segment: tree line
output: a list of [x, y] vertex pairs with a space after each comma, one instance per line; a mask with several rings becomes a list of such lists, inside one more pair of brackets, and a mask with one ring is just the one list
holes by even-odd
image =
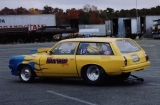
[[109, 7], [104, 10], [98, 9], [96, 6], [87, 4], [81, 9], [74, 9], [76, 8], [67, 9], [65, 12], [63, 9], [59, 8], [54, 8], [50, 6], [46, 5], [42, 10], [36, 8], [32, 8], [28, 9], [21, 7], [19, 7], [15, 9], [11, 9], [7, 7], [6, 7], [1, 10], [0, 11], [0, 15], [14, 15], [31, 14], [55, 14], [56, 18], [56, 24], [59, 25], [65, 24], [69, 24], [70, 21], [68, 20], [73, 19], [79, 19], [79, 24], [104, 24], [106, 20], [108, 20], [112, 18], [127, 17], [136, 17], [136, 11], [138, 14], [138, 16], [155, 15], [160, 15], [160, 7], [159, 5], [155, 7], [149, 8], [138, 9], [134, 8], [129, 10], [120, 9], [122, 10], [114, 10], [113, 8], [109, 8]]

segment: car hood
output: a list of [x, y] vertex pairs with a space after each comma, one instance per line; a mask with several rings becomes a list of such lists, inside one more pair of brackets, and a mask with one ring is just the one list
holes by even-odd
[[43, 53], [47, 53], [47, 51], [48, 51], [52, 48], [40, 48], [36, 49], [32, 49], [31, 52], [36, 52], [36, 54]]

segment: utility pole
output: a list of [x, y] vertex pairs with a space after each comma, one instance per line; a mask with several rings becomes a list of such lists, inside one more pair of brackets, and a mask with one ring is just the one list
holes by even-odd
[[138, 35], [138, 17], [137, 4], [137, 0], [136, 1], [136, 12], [137, 24], [137, 37]]

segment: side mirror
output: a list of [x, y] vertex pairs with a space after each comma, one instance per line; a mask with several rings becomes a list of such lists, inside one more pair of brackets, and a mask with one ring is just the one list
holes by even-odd
[[51, 51], [49, 51], [49, 54], [52, 55], [54, 53]]

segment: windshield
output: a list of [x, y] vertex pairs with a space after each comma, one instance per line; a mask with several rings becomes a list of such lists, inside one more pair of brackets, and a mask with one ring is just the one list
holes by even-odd
[[117, 40], [116, 43], [118, 47], [122, 54], [123, 53], [129, 53], [139, 51], [140, 49], [135, 43], [130, 40], [125, 40], [127, 39], [123, 40]]

